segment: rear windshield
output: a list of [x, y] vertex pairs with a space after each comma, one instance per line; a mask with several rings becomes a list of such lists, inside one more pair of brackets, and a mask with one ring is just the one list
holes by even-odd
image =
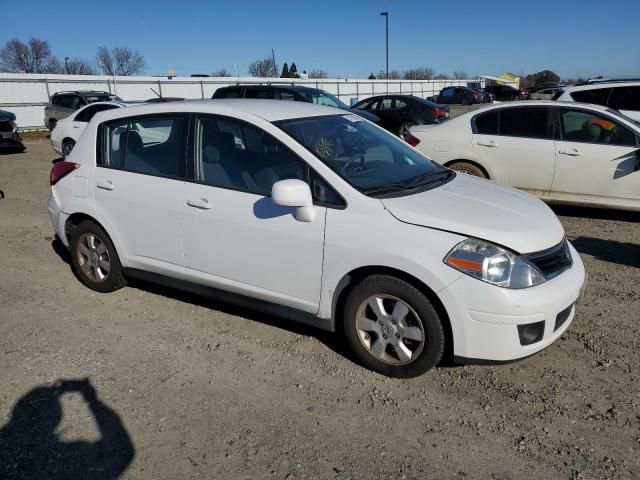
[[117, 96], [115, 95], [106, 94], [102, 95], [86, 95], [84, 96], [85, 100], [89, 103], [100, 102], [107, 102], [112, 101], [119, 102], [123, 101]]

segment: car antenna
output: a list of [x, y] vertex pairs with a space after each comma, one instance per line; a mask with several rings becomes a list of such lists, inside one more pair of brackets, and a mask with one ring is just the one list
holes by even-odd
[[152, 88], [150, 88], [154, 94], [155, 94], [159, 97], [162, 102], [164, 102], [164, 100], [161, 94], [157, 92]]

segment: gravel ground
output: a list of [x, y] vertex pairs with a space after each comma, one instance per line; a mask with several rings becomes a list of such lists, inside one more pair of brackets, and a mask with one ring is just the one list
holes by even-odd
[[518, 363], [502, 366], [441, 367], [413, 381], [388, 379], [357, 366], [336, 336], [263, 315], [139, 282], [112, 294], [97, 294], [85, 288], [73, 277], [65, 255], [53, 241], [46, 205], [50, 164], [55, 157], [46, 139], [27, 140], [27, 153], [0, 155], [0, 187], [6, 195], [0, 205], [0, 478], [146, 478], [409, 479], [511, 479], [534, 478], [640, 478], [640, 393], [638, 373], [640, 344], [640, 215], [569, 208], [556, 209], [574, 246], [581, 252], [590, 277], [586, 300], [565, 336], [542, 353]]

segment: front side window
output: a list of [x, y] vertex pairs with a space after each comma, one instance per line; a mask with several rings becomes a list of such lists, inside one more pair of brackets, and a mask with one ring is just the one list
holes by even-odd
[[115, 121], [102, 126], [102, 153], [98, 164], [105, 167], [118, 168], [137, 173], [169, 177], [183, 177], [185, 169], [185, 150], [186, 122], [183, 116], [169, 117], [149, 117]]
[[613, 88], [611, 96], [610, 95], [608, 106], [618, 110], [629, 110], [640, 111], [640, 86], [622, 86]]
[[280, 90], [279, 92], [279, 96], [280, 100], [291, 101], [297, 101], [296, 97], [292, 92], [284, 90]]
[[550, 122], [548, 121], [550, 109], [543, 107], [521, 107], [517, 108], [508, 108], [500, 110], [499, 127], [499, 134], [503, 136], [509, 136], [530, 138], [543, 139], [553, 139]]
[[450, 88], [446, 88], [441, 91], [441, 96], [446, 97], [452, 97], [454, 94], [454, 89]]
[[635, 139], [634, 135], [631, 131], [607, 117], [591, 112], [582, 110], [562, 108], [560, 111], [562, 138], [565, 141], [583, 142], [587, 143], [611, 145], [635, 146]]
[[610, 88], [601, 88], [599, 89], [593, 89], [571, 92], [570, 95], [574, 101], [584, 103], [588, 103], [601, 105], [606, 106], [611, 90]]
[[271, 135], [251, 125], [230, 119], [213, 117], [199, 117], [196, 122], [195, 137], [195, 157], [196, 163], [195, 180], [212, 186], [244, 191], [269, 197], [274, 183], [286, 179], [299, 179], [307, 181], [307, 167], [297, 156]]
[[452, 178], [452, 172], [436, 164], [396, 137], [387, 133], [372, 125], [356, 115], [349, 114], [312, 117], [280, 121], [275, 124], [313, 154], [349, 183], [364, 193], [370, 195], [381, 195], [412, 191], [424, 187], [434, 186]]
[[385, 110], [392, 109], [395, 107], [395, 100], [391, 98], [384, 98], [380, 103], [378, 108], [381, 110]]

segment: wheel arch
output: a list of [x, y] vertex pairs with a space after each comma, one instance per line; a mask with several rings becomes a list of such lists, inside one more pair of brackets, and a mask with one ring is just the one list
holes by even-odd
[[485, 174], [487, 179], [493, 179], [486, 166], [479, 162], [478, 161], [461, 158], [457, 158], [459, 159], [450, 160], [443, 164], [445, 167], [449, 168], [453, 164], [459, 162], [463, 162], [471, 164], [479, 168]]
[[111, 241], [115, 248], [121, 263], [125, 266], [123, 262], [124, 259], [121, 250], [117, 241], [109, 232], [107, 228], [96, 218], [84, 212], [76, 212], [69, 215], [69, 217], [65, 220], [64, 231], [67, 243], [70, 247], [70, 236], [73, 229], [85, 220], [91, 221], [103, 229]]
[[443, 322], [443, 327], [445, 335], [445, 348], [443, 360], [451, 361], [453, 354], [454, 341], [450, 318], [444, 305], [436, 293], [426, 284], [416, 277], [403, 271], [390, 267], [379, 265], [372, 265], [358, 267], [343, 276], [336, 286], [332, 300], [332, 314], [334, 331], [339, 331], [342, 327], [342, 312], [347, 296], [358, 283], [367, 277], [374, 275], [389, 275], [400, 279], [410, 284], [416, 288], [427, 297]]

